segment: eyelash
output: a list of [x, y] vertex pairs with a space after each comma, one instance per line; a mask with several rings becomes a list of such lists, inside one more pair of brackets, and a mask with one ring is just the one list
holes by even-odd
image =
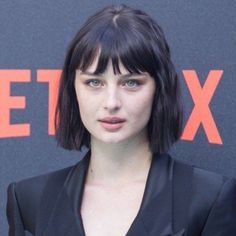
[[[127, 86], [129, 87], [127, 88], [135, 88], [141, 85], [142, 83], [138, 80], [134, 79], [131, 79], [127, 80], [123, 83], [126, 84], [131, 81], [131, 82], [135, 82], [136, 84], [136, 86], [132, 87]], [[97, 79], [90, 79], [86, 81], [85, 80], [85, 84], [94, 88], [100, 87], [98, 86], [94, 86], [90, 85], [90, 83], [96, 81], [102, 83]]]
[[[92, 87], [94, 87], [94, 86], [92, 86], [90, 85], [90, 82], [94, 82], [94, 81], [100, 81], [96, 79], [90, 79], [90, 80], [87, 80], [85, 82], [85, 84]], [[95, 87], [96, 87], [96, 86]]]

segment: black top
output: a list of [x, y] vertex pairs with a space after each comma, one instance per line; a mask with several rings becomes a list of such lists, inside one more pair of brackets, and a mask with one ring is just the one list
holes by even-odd
[[[231, 236], [236, 235], [236, 181], [214, 173], [212, 172], [188, 165], [173, 159], [167, 154], [155, 154], [153, 156], [140, 208], [126, 235], [129, 236], [191, 236]], [[80, 210], [86, 175], [90, 159], [90, 150], [79, 163], [73, 166], [44, 175], [24, 180], [17, 183], [13, 183], [9, 185], [8, 192], [7, 213], [9, 225], [9, 236], [24, 236], [26, 230], [37, 236], [85, 236]]]

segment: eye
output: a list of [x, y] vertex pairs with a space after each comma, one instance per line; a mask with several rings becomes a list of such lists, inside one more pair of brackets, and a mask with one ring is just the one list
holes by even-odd
[[87, 80], [85, 83], [90, 86], [93, 87], [100, 87], [101, 86], [101, 82], [97, 79], [89, 79], [91, 80]]
[[140, 81], [132, 79], [131, 81], [131, 79], [124, 82], [124, 83], [127, 87], [131, 88], [135, 88], [139, 86], [140, 85], [141, 85]]

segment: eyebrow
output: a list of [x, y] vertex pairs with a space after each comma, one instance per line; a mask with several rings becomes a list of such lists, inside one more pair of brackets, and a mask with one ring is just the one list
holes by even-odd
[[[120, 77], [120, 79], [123, 79], [131, 76], [134, 77], [142, 77], [147, 75], [147, 73], [137, 74], [139, 73], [129, 73], [125, 74], [122, 74]], [[103, 75], [104, 74], [97, 74], [90, 72], [81, 72], [80, 75], [84, 75], [91, 76], [99, 77]]]

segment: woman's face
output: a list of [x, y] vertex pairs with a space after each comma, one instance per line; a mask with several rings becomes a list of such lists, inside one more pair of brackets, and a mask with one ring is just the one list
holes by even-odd
[[98, 58], [96, 58], [91, 66], [87, 70], [86, 72], [76, 71], [75, 87], [81, 118], [84, 125], [91, 135], [91, 139], [94, 138], [106, 143], [119, 143], [143, 134], [146, 130], [150, 116], [155, 89], [155, 80], [146, 73], [140, 75], [130, 74], [120, 63], [121, 74], [114, 74], [111, 62], [109, 62], [107, 69], [104, 73], [98, 76], [93, 74], [96, 68]]

